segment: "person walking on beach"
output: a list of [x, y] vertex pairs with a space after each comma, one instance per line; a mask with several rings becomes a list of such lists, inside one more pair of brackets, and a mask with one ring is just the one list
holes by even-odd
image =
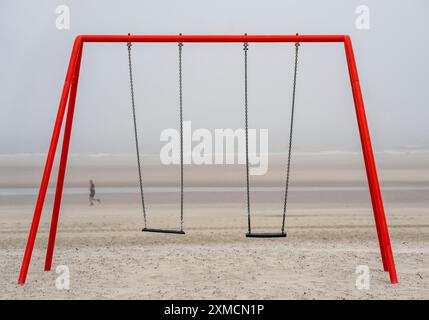
[[101, 203], [100, 199], [95, 198], [95, 185], [93, 181], [94, 180], [90, 180], [89, 182], [90, 186], [90, 190], [89, 201], [91, 206], [93, 205], [95, 201], [99, 203]]

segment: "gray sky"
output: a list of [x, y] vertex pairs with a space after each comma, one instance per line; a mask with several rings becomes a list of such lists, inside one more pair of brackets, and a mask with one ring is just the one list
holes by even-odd
[[[421, 148], [429, 149], [429, 90], [427, 78], [429, 69], [429, 2], [421, 0], [401, 1], [253, 1], [247, 0], [187, 1], [23, 1], [1, 0], [0, 5], [1, 70], [0, 75], [0, 154], [15, 153], [42, 153], [47, 151], [74, 36], [81, 34], [203, 34], [325, 34], [351, 34], [353, 43], [375, 151]], [[360, 147], [343, 45], [339, 44], [303, 44], [300, 49], [296, 110], [295, 150], [304, 151], [336, 150], [357, 152]], [[125, 44], [85, 44], [70, 151], [74, 153], [128, 153], [134, 150], [128, 81], [127, 52]], [[243, 52], [241, 44], [185, 44], [183, 49], [184, 105], [184, 119], [192, 121], [193, 128], [238, 128], [243, 126]], [[137, 114], [144, 153], [157, 153], [160, 145], [159, 136], [162, 129], [178, 126], [177, 44], [136, 44], [133, 49]], [[254, 128], [269, 128], [269, 150], [276, 152], [286, 151], [290, 108], [294, 44], [251, 44], [249, 51], [249, 125]], [[55, 23], [57, 6], [62, 4], [70, 6], [70, 30], [57, 30]], [[356, 8], [366, 4], [370, 10], [370, 30], [359, 30], [355, 28]]]

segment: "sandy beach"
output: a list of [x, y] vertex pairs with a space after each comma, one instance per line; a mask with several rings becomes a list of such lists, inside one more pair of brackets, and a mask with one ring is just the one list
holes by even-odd
[[[215, 166], [185, 166], [185, 236], [142, 233], [143, 219], [138, 190], [137, 172], [134, 157], [71, 157], [67, 173], [52, 272], [43, 272], [44, 260], [53, 198], [52, 189], [48, 192], [26, 286], [17, 286], [17, 279], [43, 168], [43, 157], [0, 156], [0, 298], [5, 299], [225, 299], [429, 299], [429, 153], [377, 154], [380, 180], [399, 279], [399, 285], [391, 285], [387, 273], [383, 272], [363, 162], [361, 154], [344, 154], [294, 155], [286, 226], [288, 237], [279, 239], [246, 239], [245, 170], [241, 165]], [[153, 158], [143, 158], [148, 222], [153, 227], [177, 227], [179, 223], [178, 166], [161, 166]], [[270, 158], [269, 172], [266, 176], [252, 177], [252, 222], [255, 230], [278, 231], [281, 224], [285, 156], [278, 155]], [[55, 267], [66, 264], [70, 271], [70, 290], [57, 290]], [[361, 264], [370, 268], [370, 288], [364, 291], [356, 287], [356, 268]], [[93, 206], [88, 205], [88, 179], [94, 179], [101, 204]], [[51, 188], [55, 186], [55, 172], [52, 177]]]

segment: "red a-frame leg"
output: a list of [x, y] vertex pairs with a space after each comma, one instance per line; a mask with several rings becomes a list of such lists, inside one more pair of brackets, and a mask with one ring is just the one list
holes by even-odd
[[63, 188], [68, 155], [69, 146], [74, 112], [80, 69], [83, 46], [83, 42], [80, 47], [75, 70], [72, 80], [68, 105], [68, 109], [67, 114], [64, 132], [61, 156], [58, 174], [52, 217], [49, 237], [47, 250], [45, 264], [45, 271], [51, 271], [52, 260], [55, 243], [57, 228]]
[[384, 270], [389, 272], [391, 283], [395, 284], [398, 282], [390, 240], [389, 234], [386, 221], [383, 203], [380, 189], [373, 152], [370, 137], [364, 106], [358, 75], [357, 69], [350, 37], [345, 36], [344, 41], [345, 49], [352, 89], [355, 107], [361, 142], [365, 165], [370, 192], [377, 232]]
[[79, 52], [82, 47], [82, 41], [81, 37], [77, 37], [74, 43], [65, 80], [56, 119], [49, 149], [46, 161], [43, 175], [36, 204], [28, 239], [22, 263], [18, 281], [21, 285], [25, 283], [28, 270], [33, 250], [39, 224], [48, 185], [51, 173], [61, 129], [72, 80], [75, 73], [78, 62]]

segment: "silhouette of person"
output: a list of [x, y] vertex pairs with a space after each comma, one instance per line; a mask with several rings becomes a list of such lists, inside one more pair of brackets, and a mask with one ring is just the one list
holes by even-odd
[[89, 191], [90, 189], [89, 200], [91, 206], [94, 205], [94, 201], [95, 202], [101, 203], [101, 200], [97, 198], [95, 198], [95, 185], [93, 181], [94, 180], [90, 180], [89, 182], [90, 186]]

